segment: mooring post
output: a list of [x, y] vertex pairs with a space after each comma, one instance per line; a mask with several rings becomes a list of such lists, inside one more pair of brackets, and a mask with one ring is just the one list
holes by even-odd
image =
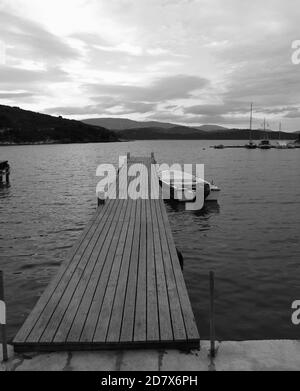
[[130, 159], [131, 157], [131, 155], [128, 151], [127, 156], [127, 163]]
[[152, 163], [155, 162], [155, 157], [154, 152], [151, 152], [151, 157]]
[[213, 359], [215, 356], [215, 322], [214, 315], [215, 317], [214, 311], [215, 313], [214, 304], [214, 272], [211, 271], [209, 274], [210, 286], [210, 355]]
[[4, 282], [3, 273], [4, 272], [0, 271], [0, 322], [2, 341], [2, 346], [3, 360], [4, 362], [8, 361], [7, 341], [6, 336], [6, 308], [4, 296]]
[[103, 191], [99, 192], [98, 191], [97, 197], [98, 203], [98, 207], [105, 204], [106, 198], [106, 193]]
[[6, 183], [9, 184], [10, 180], [10, 167], [8, 164], [6, 171]]

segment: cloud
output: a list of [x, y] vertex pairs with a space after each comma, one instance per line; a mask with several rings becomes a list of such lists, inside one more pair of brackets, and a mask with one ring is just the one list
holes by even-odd
[[183, 110], [185, 114], [202, 115], [202, 116], [206, 115], [206, 116], [231, 114], [238, 113], [242, 113], [249, 112], [249, 105], [247, 108], [245, 107], [238, 106], [238, 102], [230, 104], [215, 105], [211, 104], [207, 105], [198, 105], [186, 107]]
[[[300, 90], [299, 85], [300, 66], [293, 65], [291, 61], [292, 51], [291, 42], [299, 37], [300, 8], [297, 0], [290, 0], [288, 5], [281, 0], [255, 0], [245, 3], [237, 0], [202, 0], [56, 0], [42, 2], [38, 0], [0, 0], [0, 40], [5, 43], [5, 53], [0, 49], [0, 62], [6, 60], [1, 69], [0, 79], [2, 95], [8, 91], [39, 94], [39, 99], [34, 107], [40, 111], [47, 109], [71, 115], [127, 115], [136, 120], [144, 119], [148, 116], [189, 124], [201, 124], [205, 122], [235, 123], [240, 126], [248, 126], [250, 102], [254, 102], [256, 118], [266, 116], [269, 121], [278, 121], [282, 118], [290, 130], [299, 129]], [[21, 99], [31, 99], [25, 95], [2, 96], [18, 106]]]
[[[185, 75], [175, 75], [173, 76], [167, 76], [156, 80], [151, 84], [147, 86], [101, 84], [89, 84], [84, 86], [84, 89], [90, 93], [103, 95], [107, 94], [132, 101], [157, 102], [161, 102], [178, 99], [186, 99], [192, 96], [192, 92], [205, 88], [210, 82], [202, 77]], [[93, 99], [97, 99], [97, 97]]]
[[73, 106], [55, 107], [46, 109], [45, 112], [50, 114], [61, 115], [67, 115], [65, 116], [75, 115], [123, 115], [135, 113], [140, 113], [142, 114], [151, 112], [156, 109], [156, 104], [151, 103], [135, 102], [122, 102], [109, 98], [108, 101], [103, 100], [103, 102], [95, 105], [89, 105], [81, 107], [79, 106]]
[[285, 118], [300, 118], [300, 109], [296, 109], [292, 111], [289, 111], [285, 116]]
[[0, 11], [0, 35], [1, 39], [7, 48], [7, 54], [15, 58], [26, 59], [33, 59], [37, 61], [47, 62], [52, 61], [62, 61], [78, 58], [78, 52], [67, 44], [65, 40], [49, 32], [38, 23], [4, 11]]
[[14, 99], [25, 98], [32, 97], [35, 95], [31, 92], [1, 92], [0, 90], [0, 99]]
[[19, 86], [37, 84], [45, 82], [51, 82], [55, 83], [61, 81], [66, 81], [68, 78], [68, 74], [60, 69], [56, 67], [44, 70], [31, 70], [15, 67], [3, 65], [0, 65], [0, 80], [1, 86], [5, 86], [10, 87], [14, 89], [21, 87]]

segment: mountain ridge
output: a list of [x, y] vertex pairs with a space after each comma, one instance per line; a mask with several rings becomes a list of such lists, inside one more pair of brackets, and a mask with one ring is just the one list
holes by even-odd
[[5, 144], [34, 143], [68, 143], [101, 142], [116, 141], [117, 137], [113, 132], [102, 127], [97, 127], [85, 124], [80, 121], [65, 119], [62, 117], [56, 117], [19, 108], [10, 106], [0, 105], [0, 143]]

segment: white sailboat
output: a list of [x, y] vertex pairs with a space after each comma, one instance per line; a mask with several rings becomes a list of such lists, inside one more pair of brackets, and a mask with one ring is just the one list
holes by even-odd
[[261, 141], [258, 146], [258, 148], [265, 150], [268, 150], [272, 148], [272, 146], [268, 137], [266, 130], [266, 119], [264, 119], [264, 126], [263, 124], [264, 128], [265, 136]]
[[275, 147], [278, 149], [287, 149], [288, 147], [287, 143], [286, 143], [282, 141], [281, 142], [281, 137], [282, 125], [280, 121], [279, 126], [279, 139]]
[[256, 143], [253, 142], [252, 137], [252, 132], [253, 116], [253, 103], [251, 103], [250, 120], [250, 132], [249, 143], [244, 146], [248, 149], [256, 149], [257, 147]]

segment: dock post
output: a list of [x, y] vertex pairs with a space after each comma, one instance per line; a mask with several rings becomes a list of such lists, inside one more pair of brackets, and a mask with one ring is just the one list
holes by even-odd
[[10, 167], [9, 164], [6, 170], [6, 183], [9, 184], [10, 180]]
[[210, 286], [210, 354], [211, 358], [215, 358], [215, 326], [214, 311], [215, 313], [214, 304], [214, 272], [211, 271], [209, 274]]
[[0, 271], [0, 321], [2, 345], [3, 359], [4, 362], [8, 361], [7, 341], [6, 336], [6, 308], [4, 296], [4, 282], [3, 273], [4, 272]]
[[106, 198], [106, 193], [103, 191], [100, 192], [99, 191], [97, 195], [98, 207], [105, 204]]

